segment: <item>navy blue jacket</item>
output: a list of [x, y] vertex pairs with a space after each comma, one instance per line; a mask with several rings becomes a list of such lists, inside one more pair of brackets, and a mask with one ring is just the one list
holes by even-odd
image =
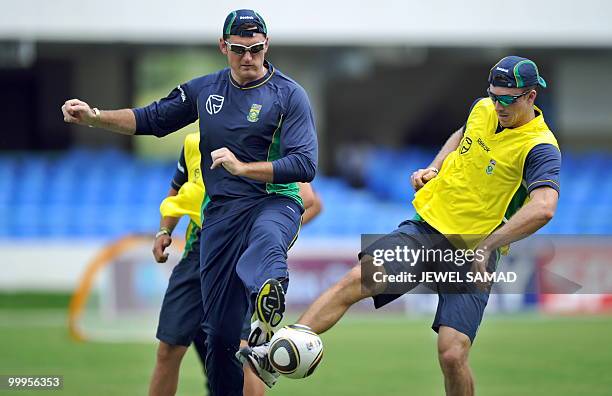
[[[311, 182], [315, 175], [317, 164], [317, 140], [313, 117], [308, 97], [302, 87], [266, 62], [267, 74], [261, 79], [243, 86], [238, 85], [231, 76], [229, 68], [204, 76], [196, 78], [172, 90], [168, 96], [145, 107], [133, 109], [136, 119], [136, 134], [162, 137], [198, 120], [201, 135], [200, 148], [202, 155], [201, 167], [208, 197], [213, 201], [242, 198], [255, 198], [274, 193], [289, 196], [301, 203], [296, 182]], [[210, 152], [226, 146], [241, 162], [271, 161], [273, 166], [273, 183], [265, 183], [242, 177], [234, 176], [221, 167], [210, 170], [212, 162]]]

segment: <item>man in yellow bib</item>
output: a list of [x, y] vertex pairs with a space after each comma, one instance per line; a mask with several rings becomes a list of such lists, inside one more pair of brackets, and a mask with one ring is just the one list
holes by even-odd
[[[472, 105], [466, 124], [453, 133], [430, 165], [413, 173], [411, 180], [416, 193], [413, 202], [417, 215], [415, 219], [403, 222], [398, 229], [367, 246], [359, 255], [360, 263], [341, 280], [321, 295], [298, 320], [298, 324], [308, 326], [319, 334], [332, 327], [354, 303], [371, 296], [377, 309], [422, 283], [422, 275], [431, 268], [443, 268], [463, 276], [470, 274], [475, 279], [495, 270], [500, 249], [535, 232], [549, 221], [555, 213], [559, 194], [559, 176], [561, 157], [557, 142], [544, 120], [542, 112], [534, 104], [539, 89], [547, 86], [533, 61], [516, 56], [502, 58], [491, 70], [489, 77], [488, 97], [479, 99]], [[446, 395], [474, 395], [474, 381], [468, 362], [468, 354], [483, 316], [490, 290], [486, 282], [455, 283], [453, 288], [433, 282], [440, 299], [432, 327], [438, 334], [438, 358], [444, 376]], [[392, 279], [402, 279], [403, 273], [413, 278], [398, 286]], [[266, 355], [266, 346], [253, 348], [252, 354]], [[450, 258], [439, 259], [435, 251], [451, 252]], [[413, 256], [401, 256], [404, 251], [420, 254]], [[467, 264], [468, 251], [472, 252]]]
[[[184, 144], [168, 194], [160, 206], [161, 217], [159, 230], [153, 248], [153, 254], [157, 262], [166, 262], [169, 254], [164, 251], [172, 242], [171, 234], [182, 216], [189, 216], [189, 224], [187, 228], [185, 249], [180, 261], [173, 269], [162, 305], [157, 332], [159, 341], [156, 363], [150, 385], [149, 395], [172, 395], [176, 393], [180, 366], [183, 356], [192, 342], [204, 367], [206, 356], [205, 334], [201, 328], [203, 310], [200, 280], [200, 256], [201, 208], [206, 198], [206, 191], [200, 167], [201, 157], [199, 149], [200, 133], [191, 133], [185, 137]], [[304, 203], [305, 212], [301, 216], [304, 225], [321, 212], [321, 201], [308, 183], [299, 183], [299, 193]], [[260, 396], [265, 394], [264, 383], [245, 366], [244, 396]], [[250, 318], [246, 318], [241, 337], [245, 346], [251, 329]]]

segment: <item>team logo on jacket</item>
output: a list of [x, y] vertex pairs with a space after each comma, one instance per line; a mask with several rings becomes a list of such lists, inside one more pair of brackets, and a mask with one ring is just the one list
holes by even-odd
[[223, 105], [224, 101], [224, 97], [219, 95], [214, 94], [210, 94], [206, 102], [206, 108], [207, 112], [211, 115], [216, 114], [220, 111]]
[[486, 172], [489, 176], [490, 175], [492, 174], [495, 168], [496, 162], [495, 160], [491, 159], [488, 166], [487, 165]]
[[247, 116], [247, 120], [250, 122], [254, 122], [258, 121], [259, 117], [259, 114], [262, 107], [262, 105], [258, 104], [252, 104], [252, 105]]

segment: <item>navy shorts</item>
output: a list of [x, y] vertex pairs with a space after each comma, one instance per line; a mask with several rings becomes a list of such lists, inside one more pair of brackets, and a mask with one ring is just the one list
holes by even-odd
[[[189, 346], [196, 337], [197, 332], [201, 331], [201, 324], [203, 312], [200, 273], [200, 233], [199, 229], [196, 233], [196, 238], [187, 248], [178, 264], [173, 269], [161, 308], [156, 336], [159, 340], [171, 345]], [[251, 313], [247, 313], [242, 330], [241, 339], [247, 339], [250, 332]]]
[[[438, 333], [440, 326], [447, 326], [466, 334], [473, 343], [483, 317], [489, 296], [488, 292], [478, 290], [473, 283], [468, 284], [450, 283], [443, 284], [432, 282], [424, 285], [437, 293], [439, 297], [436, 314], [431, 328]], [[388, 250], [406, 246], [410, 249], [419, 250], [431, 249], [452, 250], [457, 250], [445, 237], [424, 221], [418, 220], [407, 220], [400, 224], [397, 229], [372, 243], [359, 254], [360, 260], [365, 254], [374, 257], [374, 252], [379, 249]], [[385, 274], [396, 275], [404, 273], [411, 273], [415, 275], [415, 279], [420, 279], [422, 271], [441, 271], [450, 270], [464, 273], [470, 269], [470, 262], [460, 267], [448, 262], [420, 262], [415, 265], [408, 265], [403, 262], [389, 261], [384, 263]], [[389, 303], [417, 287], [419, 283], [390, 284], [384, 292], [373, 297], [375, 307], [379, 308]], [[491, 254], [487, 269], [490, 273], [495, 270], [499, 256], [499, 250]]]

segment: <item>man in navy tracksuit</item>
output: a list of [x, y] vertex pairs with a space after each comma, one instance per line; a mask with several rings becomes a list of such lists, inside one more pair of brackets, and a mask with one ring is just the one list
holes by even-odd
[[[204, 315], [202, 326], [207, 335], [207, 373], [213, 395], [241, 395], [243, 386], [242, 367], [234, 355], [238, 349], [244, 318], [255, 310], [257, 319], [251, 339], [253, 343], [266, 342], [281, 321], [284, 311], [284, 292], [288, 286], [287, 251], [298, 236], [303, 208], [296, 182], [309, 182], [314, 178], [317, 164], [317, 140], [311, 108], [304, 89], [263, 59], [268, 47], [267, 28], [262, 17], [252, 10], [238, 10], [228, 14], [218, 48], [228, 57], [229, 68], [197, 78], [178, 86], [166, 97], [143, 108], [101, 111], [77, 99], [68, 100], [62, 108], [65, 121], [109, 129], [119, 133], [164, 136], [198, 120], [201, 134], [200, 145], [203, 177], [207, 190], [207, 199], [202, 203], [203, 217], [201, 244], [201, 278]], [[269, 386], [274, 379], [262, 378]]]

